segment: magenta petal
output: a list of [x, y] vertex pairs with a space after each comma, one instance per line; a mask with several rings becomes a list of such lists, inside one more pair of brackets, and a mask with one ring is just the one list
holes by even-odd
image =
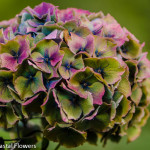
[[28, 57], [27, 53], [25, 51], [19, 56], [18, 60], [18, 64], [21, 64], [25, 58], [26, 59]]
[[5, 39], [3, 33], [4, 35], [3, 29], [4, 28], [0, 29], [0, 43], [5, 43]]
[[118, 23], [115, 23], [111, 24], [107, 24], [103, 27], [103, 31], [102, 29], [104, 35], [102, 36], [110, 37], [114, 39], [118, 46], [122, 46], [124, 43], [124, 42], [128, 40], [127, 37], [127, 36], [121, 27]]
[[[27, 23], [31, 26], [35, 28], [36, 28], [40, 25], [38, 23], [33, 21], [34, 20], [28, 20]], [[28, 30], [28, 29], [27, 28], [27, 30]]]
[[99, 95], [93, 94], [92, 93], [93, 99], [93, 104], [102, 105], [103, 101], [102, 103], [102, 98], [104, 95], [105, 91], [102, 91], [104, 92], [97, 94]]
[[71, 40], [68, 40], [68, 45], [71, 51], [75, 54], [79, 51], [80, 48], [84, 48], [86, 45], [86, 40], [81, 37], [80, 37], [73, 33], [71, 33]]
[[150, 78], [150, 62], [147, 58], [147, 54], [149, 53], [146, 52], [142, 54], [141, 57], [138, 61], [139, 71], [137, 75], [138, 76], [138, 80], [139, 82], [143, 80], [143, 79]]
[[39, 17], [41, 17], [49, 12], [51, 16], [52, 15], [54, 14], [55, 6], [49, 3], [46, 3], [44, 2], [34, 8], [34, 11], [39, 14]]
[[99, 108], [99, 106], [93, 113], [93, 114], [87, 117], [84, 118], [87, 120], [91, 120], [97, 115]]
[[68, 87], [74, 91], [81, 97], [85, 99], [87, 99], [88, 95], [88, 91], [79, 91], [82, 90], [77, 87], [71, 84], [69, 84], [71, 83], [67, 81], [68, 85]]
[[34, 62], [37, 66], [38, 68], [47, 73], [52, 73], [52, 72], [47, 64], [42, 62], [43, 63], [38, 62]]
[[25, 58], [26, 59], [29, 55], [30, 53], [30, 49], [28, 41], [25, 40], [27, 39], [19, 39], [18, 41], [20, 45], [19, 51], [17, 52], [21, 55], [18, 57], [18, 64], [21, 64]]
[[26, 32], [28, 33], [33, 32], [37, 32], [37, 29], [32, 27], [27, 27], [27, 31]]
[[82, 15], [87, 15], [91, 14], [89, 11], [80, 9], [72, 8], [68, 8], [65, 10], [58, 10], [58, 15], [57, 13], [59, 20], [59, 21], [63, 21], [64, 22], [77, 19]]
[[12, 40], [14, 37], [14, 33], [12, 27], [9, 27], [5, 29], [4, 34], [5, 39], [10, 40]]
[[88, 35], [86, 38], [86, 42], [87, 42], [85, 49], [86, 48], [88, 53], [91, 55], [93, 54], [94, 48], [94, 37], [92, 35]]
[[74, 94], [77, 94], [75, 92], [71, 90], [67, 87], [66, 86], [63, 82], [61, 85], [65, 90]]
[[72, 68], [70, 69], [71, 75], [77, 72], [79, 70]]
[[54, 66], [60, 61], [62, 60], [63, 56], [64, 55], [62, 55], [57, 51], [53, 53], [50, 58], [51, 58], [51, 65]]
[[4, 68], [2, 67], [7, 68], [13, 71], [16, 71], [17, 67], [18, 66], [17, 61], [14, 57], [7, 53], [4, 53], [0, 55], [1, 61], [1, 68]]
[[18, 41], [20, 45], [19, 52], [21, 55], [24, 51], [25, 52], [29, 55], [30, 53], [29, 40], [28, 42], [25, 35], [25, 38], [21, 39], [18, 38]]
[[54, 31], [50, 33], [50, 34], [45, 37], [45, 39], [56, 39], [57, 38], [57, 34], [58, 32], [59, 31], [55, 30]]
[[33, 102], [39, 95], [39, 94], [35, 96], [29, 99], [29, 100], [22, 104], [24, 106], [25, 106]]
[[53, 89], [53, 87], [54, 89], [57, 84], [58, 82], [59, 84], [59, 82], [62, 78], [59, 79], [53, 79], [50, 81], [48, 87], [49, 85], [48, 89], [49, 87], [49, 90]]

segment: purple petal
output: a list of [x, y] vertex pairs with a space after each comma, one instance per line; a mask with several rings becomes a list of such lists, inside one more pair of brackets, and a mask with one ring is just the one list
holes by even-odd
[[38, 12], [39, 17], [42, 17], [44, 15], [50, 13], [48, 14], [53, 15], [55, 11], [55, 8], [57, 8], [53, 5], [52, 4], [43, 2], [44, 3], [42, 3], [34, 8], [34, 10], [37, 14]]
[[86, 38], [86, 42], [87, 42], [85, 49], [86, 48], [88, 53], [91, 55], [93, 54], [94, 48], [94, 37], [92, 35], [88, 35]]
[[56, 39], [57, 37], [58, 32], [59, 31], [55, 30], [54, 31], [50, 33], [50, 34], [45, 37], [45, 39]]
[[4, 53], [0, 55], [1, 63], [1, 68], [4, 68], [2, 67], [7, 68], [13, 71], [16, 71], [18, 64], [17, 65], [17, 60], [11, 55], [7, 53]]

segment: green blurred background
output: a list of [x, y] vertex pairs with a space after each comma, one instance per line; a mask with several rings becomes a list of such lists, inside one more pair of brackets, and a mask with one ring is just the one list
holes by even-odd
[[[55, 5], [59, 6], [60, 10], [69, 7], [73, 7], [85, 9], [89, 10], [93, 12], [103, 11], [105, 15], [106, 14], [109, 13], [120, 23], [122, 27], [124, 26], [132, 33], [142, 42], [145, 42], [146, 44], [144, 48], [144, 51], [149, 51], [149, 60], [150, 58], [150, 0], [44, 0], [45, 2], [49, 2], [54, 4]], [[150, 119], [147, 124], [143, 129], [141, 135], [135, 142], [127, 144], [126, 141], [126, 137], [123, 138], [119, 144], [108, 142], [108, 143], [105, 148], [102, 148], [102, 145], [99, 143], [97, 147], [86, 144], [83, 146], [73, 149], [76, 150], [141, 150], [141, 149], [145, 150], [149, 150], [150, 148]], [[24, 7], [29, 6], [33, 7], [38, 4], [44, 1], [42, 0], [0, 0], [0, 20], [7, 20], [13, 17], [21, 11]], [[50, 143], [50, 145], [49, 150], [53, 150], [56, 145], [55, 143]], [[3, 133], [6, 139], [8, 135], [4, 133], [4, 132], [0, 130], [0, 135], [1, 137]], [[65, 150], [67, 149], [62, 147], [60, 150]]]

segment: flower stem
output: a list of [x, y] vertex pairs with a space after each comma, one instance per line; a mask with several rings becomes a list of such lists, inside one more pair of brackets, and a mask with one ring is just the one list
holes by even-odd
[[61, 146], [60, 143], [59, 143], [54, 150], [59, 150], [60, 146]]

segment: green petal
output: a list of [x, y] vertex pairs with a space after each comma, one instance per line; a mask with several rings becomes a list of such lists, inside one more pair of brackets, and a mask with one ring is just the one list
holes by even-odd
[[129, 72], [129, 81], [132, 83], [136, 81], [136, 76], [138, 72], [137, 63], [137, 61], [133, 60], [129, 60], [127, 61], [126, 62], [127, 66], [128, 64]]
[[77, 26], [77, 22], [75, 21], [69, 21], [67, 22], [62, 26], [69, 31], [73, 31]]
[[97, 146], [98, 136], [95, 132], [89, 131], [87, 133], [87, 141], [89, 144]]
[[69, 48], [65, 47], [64, 48], [60, 49], [64, 51], [64, 56], [62, 61], [63, 65], [66, 61], [73, 61], [74, 59], [74, 55], [70, 50]]
[[139, 44], [138, 41], [137, 41], [133, 39], [129, 36], [128, 37], [129, 41], [126, 41], [124, 44], [123, 49], [122, 47], [120, 51], [122, 56], [127, 59], [132, 59], [136, 58], [141, 54], [143, 45]]
[[16, 52], [18, 52], [20, 46], [18, 42], [13, 40], [9, 41], [4, 45], [5, 44], [1, 44], [0, 49], [0, 54], [5, 53], [9, 53], [10, 54], [12, 50]]
[[133, 117], [131, 121], [131, 125], [134, 125], [139, 123], [139, 121], [140, 123], [145, 114], [145, 112], [144, 108], [140, 107], [136, 107], [135, 110], [135, 114], [134, 112]]
[[18, 103], [22, 103], [21, 99], [17, 92], [14, 88], [15, 87], [8, 86], [10, 92], [14, 100], [18, 102]]
[[58, 46], [57, 43], [52, 40], [45, 40], [47, 39], [43, 40], [38, 43], [37, 43], [36, 47], [31, 51], [34, 52], [38, 52], [42, 54], [44, 57], [45, 50], [48, 49], [49, 49], [54, 46]]
[[74, 68], [79, 70], [80, 69], [84, 68], [84, 63], [82, 57], [82, 55], [77, 55], [75, 59], [72, 63], [72, 64]]
[[119, 86], [117, 87], [118, 91], [125, 95], [127, 97], [131, 95], [131, 87], [130, 83], [126, 77], [122, 77], [121, 81], [119, 82]]
[[142, 97], [142, 92], [141, 88], [137, 87], [136, 89], [132, 90], [131, 100], [137, 105], [139, 104]]
[[129, 127], [127, 132], [128, 142], [131, 142], [138, 138], [141, 132], [141, 129], [137, 127], [136, 127], [132, 126], [134, 127]]
[[34, 79], [31, 84], [31, 88], [34, 93], [40, 92], [41, 91], [45, 91], [46, 89], [44, 86], [43, 81], [43, 77], [41, 72], [39, 70], [34, 77]]
[[116, 114], [116, 104], [113, 100], [112, 102], [111, 107], [111, 120], [113, 120], [115, 118]]
[[[120, 61], [118, 61], [114, 58], [100, 58], [102, 59], [94, 58], [86, 58], [85, 60], [84, 58], [85, 66], [87, 66], [93, 68], [93, 69], [96, 73], [97, 74], [103, 75], [101, 76], [103, 77], [105, 81], [106, 80], [108, 84], [113, 84], [119, 80], [121, 79], [121, 75], [123, 74], [124, 70], [124, 69], [119, 62]], [[99, 70], [103, 72], [98, 73]]]
[[26, 101], [26, 102], [22, 104], [22, 111], [25, 117], [28, 118], [32, 117], [34, 115], [32, 114], [37, 115], [38, 115], [42, 113], [41, 104], [42, 106], [45, 96], [46, 98], [46, 93], [43, 92], [39, 94], [34, 96]]
[[13, 75], [13, 80], [15, 81], [18, 77], [22, 76], [26, 78], [30, 75], [34, 76], [38, 70], [36, 69], [31, 65], [28, 65], [30, 64], [26, 61], [24, 61], [19, 68]]
[[9, 102], [13, 100], [13, 98], [10, 91], [9, 86], [12, 85], [12, 73], [8, 71], [0, 70], [0, 92], [1, 90], [0, 95], [0, 101], [3, 102]]
[[97, 82], [93, 83], [90, 87], [89, 85], [89, 90], [92, 94], [93, 98], [93, 102], [94, 104], [98, 104], [101, 105], [102, 103], [102, 99], [104, 95], [105, 91], [104, 85], [103, 84], [99, 82]]
[[28, 83], [28, 79], [24, 77], [21, 76], [19, 77], [15, 80], [15, 88], [19, 94], [22, 100], [28, 97], [30, 97], [34, 95], [33, 90], [32, 92], [31, 84]]
[[62, 121], [59, 108], [58, 109], [58, 104], [56, 103], [52, 92], [45, 98], [43, 105], [41, 106], [42, 110], [42, 114], [46, 119], [50, 125], [54, 125], [56, 122], [60, 122]]
[[118, 107], [117, 106], [117, 111], [115, 119], [115, 122], [121, 122], [123, 116], [124, 117], [125, 117], [131, 108], [130, 103], [131, 103], [125, 96], [121, 101]]
[[74, 32], [75, 34], [80, 36], [84, 38], [88, 36], [90, 33], [91, 35], [91, 31], [87, 28], [82, 26], [78, 27], [77, 27]]
[[100, 58], [105, 57], [115, 57], [116, 55], [116, 45], [115, 43], [114, 45], [115, 41], [109, 38], [102, 37], [96, 36], [95, 37], [95, 50], [93, 56], [96, 57], [102, 57]]
[[[63, 91], [58, 91], [57, 93], [58, 99], [64, 112], [65, 112], [68, 118], [68, 119], [72, 119], [76, 120], [79, 119], [82, 113], [82, 110], [79, 104], [76, 104], [71, 100], [73, 95], [72, 93], [62, 90]], [[79, 102], [81, 99], [78, 99]]]
[[123, 98], [123, 96], [120, 92], [116, 91], [115, 92], [113, 96], [113, 100], [116, 104], [116, 107], [118, 107]]
[[82, 110], [79, 105], [73, 106], [72, 102], [71, 101], [66, 99], [67, 100], [63, 99], [65, 100], [61, 101], [61, 104], [64, 111], [67, 115], [68, 117], [68, 119], [72, 119], [76, 120], [79, 119], [80, 115], [81, 117], [82, 111]]
[[105, 102], [109, 104], [111, 103], [112, 97], [112, 93], [110, 89], [106, 86], [104, 86], [105, 88], [105, 92], [103, 98], [102, 97], [103, 102]]
[[61, 30], [60, 31], [64, 29], [64, 28], [57, 25], [44, 25], [42, 29], [42, 33], [46, 35], [46, 36], [50, 34], [52, 32], [57, 29], [57, 30]]
[[87, 99], [81, 99], [79, 102], [82, 109], [83, 113], [84, 116], [88, 115], [93, 109], [94, 111], [93, 103], [93, 99], [90, 93], [89, 92]]
[[146, 123], [148, 119], [150, 114], [148, 109], [146, 107], [144, 110], [144, 116], [138, 124], [140, 127], [143, 127]]
[[11, 107], [7, 107], [6, 115], [7, 121], [10, 125], [14, 125], [19, 119], [16, 115]]
[[64, 66], [60, 66], [59, 68], [59, 72], [61, 76], [65, 79], [69, 79], [70, 75], [69, 71], [65, 69], [67, 68]]
[[94, 118], [93, 119], [90, 123], [92, 128], [97, 131], [102, 132], [100, 131], [105, 131], [105, 128], [106, 130], [111, 120], [110, 119], [110, 112], [111, 106], [105, 103], [103, 103], [100, 107], [98, 113], [96, 117]]
[[45, 35], [42, 33], [40, 33], [35, 37], [34, 42], [37, 43], [44, 39]]

